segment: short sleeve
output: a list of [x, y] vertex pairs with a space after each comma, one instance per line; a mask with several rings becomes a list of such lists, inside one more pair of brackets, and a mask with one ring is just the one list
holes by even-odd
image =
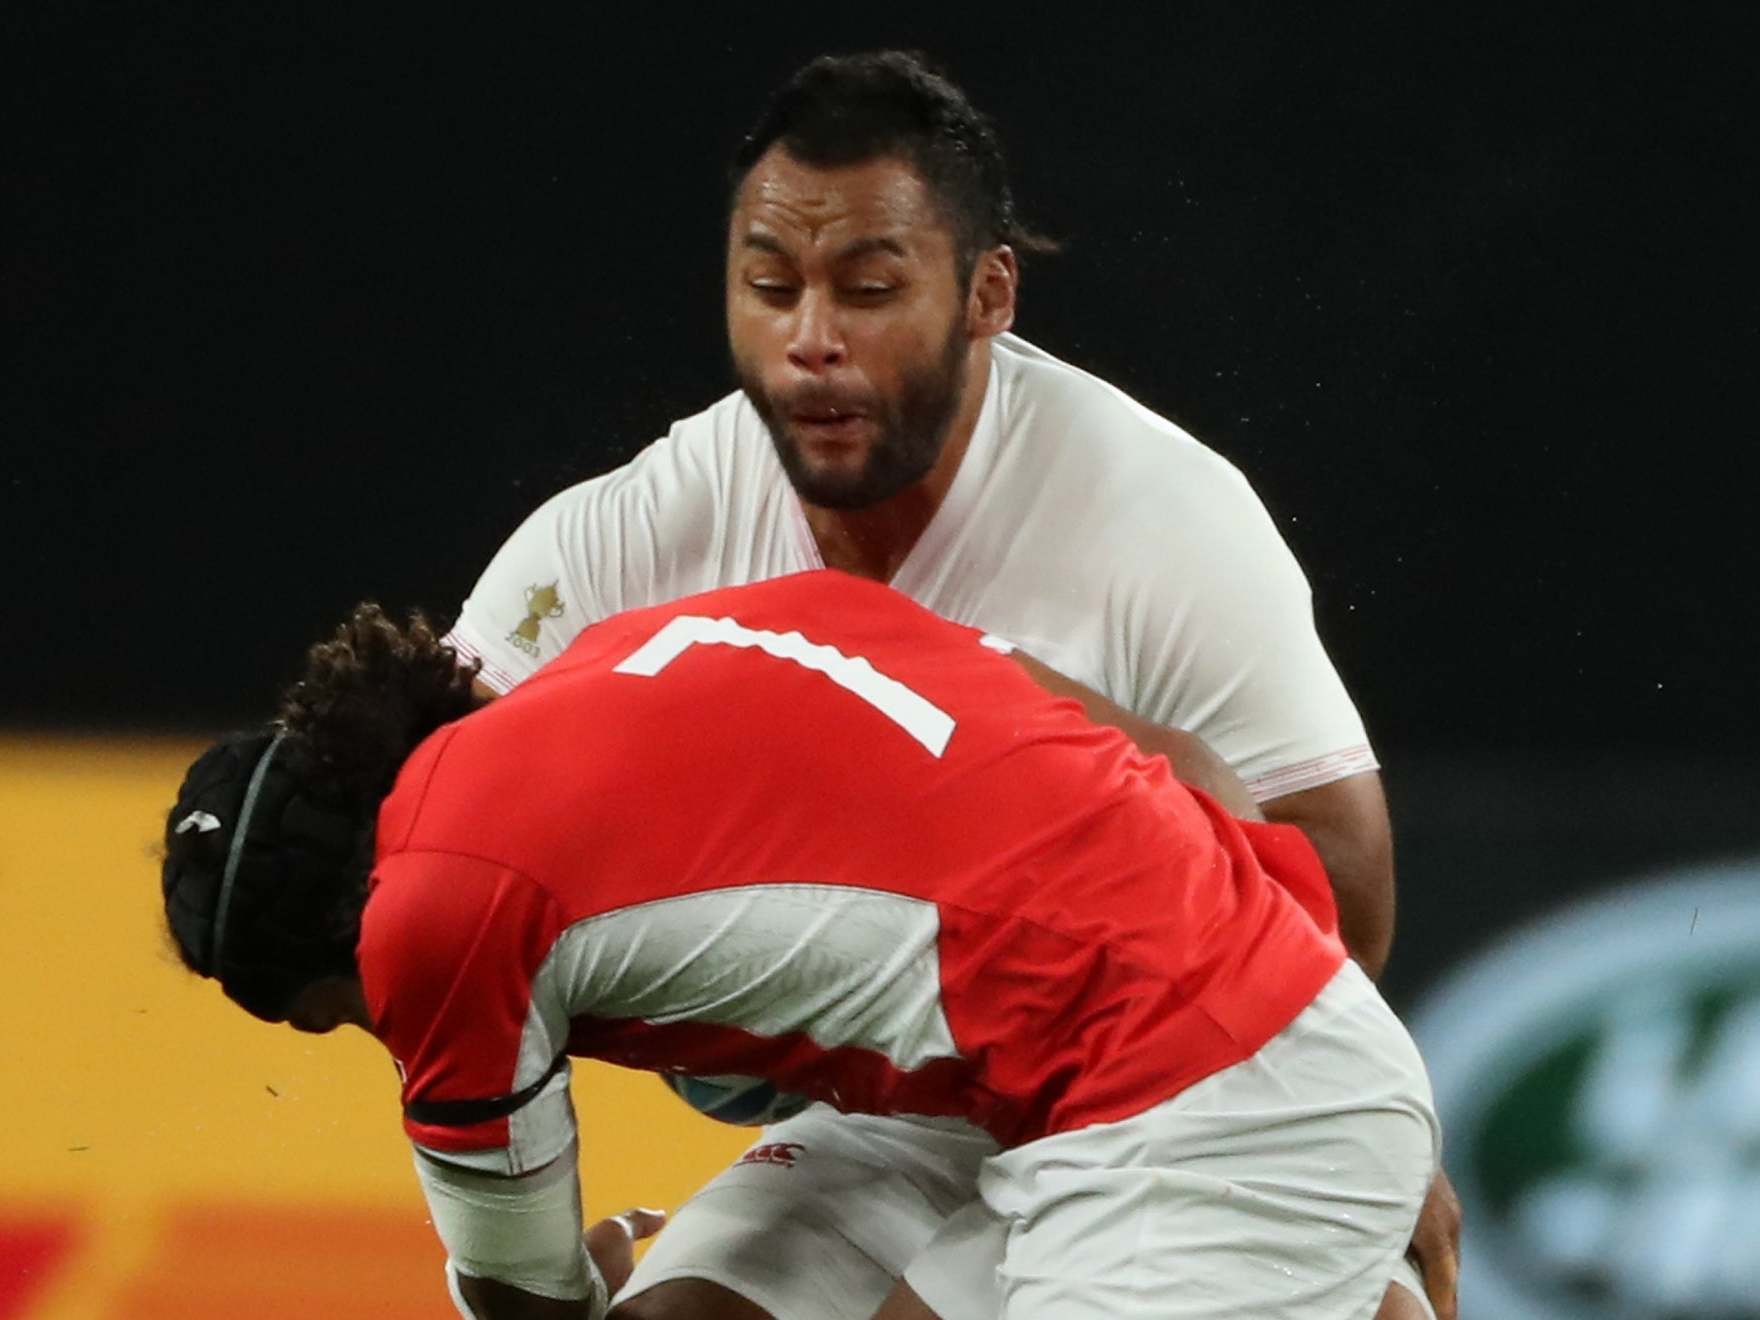
[[1232, 766], [1258, 801], [1265, 801], [1378, 767], [1363, 722], [1316, 630], [1308, 581], [1259, 500], [1239, 472], [1218, 459], [1205, 482], [1204, 499], [1191, 501], [1191, 516], [1176, 529], [1160, 572], [1180, 576], [1177, 590], [1151, 579], [1141, 584], [1129, 629], [1136, 634], [1136, 670], [1150, 690], [1146, 704], [1164, 720], [1198, 735]]
[[562, 491], [541, 505], [497, 551], [466, 600], [447, 640], [463, 658], [481, 661], [480, 679], [499, 694], [507, 692], [562, 652], [585, 627], [622, 610], [657, 604], [716, 585], [714, 550], [722, 539], [716, 492], [716, 410], [682, 422], [625, 466]]
[[603, 614], [585, 570], [586, 547], [580, 543], [584, 528], [594, 522], [606, 477], [572, 486], [552, 497], [531, 514], [495, 554], [463, 604], [458, 620], [446, 640], [464, 659], [481, 661], [480, 679], [498, 693], [506, 693], [563, 650], [582, 629]]
[[364, 914], [357, 956], [374, 1032], [390, 1051], [402, 1077], [405, 1131], [417, 1145], [488, 1173], [515, 1174], [547, 1164], [565, 1150], [576, 1133], [567, 1090], [566, 1017], [560, 1008], [534, 1000], [533, 982], [559, 931], [559, 915], [547, 892], [518, 872], [472, 857], [412, 850], [380, 860]]

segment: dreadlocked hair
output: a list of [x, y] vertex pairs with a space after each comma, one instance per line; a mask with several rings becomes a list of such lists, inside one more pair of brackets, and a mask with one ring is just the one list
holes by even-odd
[[474, 666], [462, 666], [419, 613], [400, 628], [374, 604], [361, 604], [330, 639], [310, 648], [303, 675], [283, 696], [278, 718], [269, 728], [223, 738], [192, 764], [167, 819], [162, 884], [168, 925], [184, 963], [198, 973], [219, 979], [230, 998], [264, 1021], [283, 1021], [303, 988], [328, 976], [351, 976], [374, 847], [378, 809], [406, 758], [429, 733], [472, 710]]
[[479, 703], [471, 688], [480, 663], [464, 664], [419, 611], [412, 611], [401, 628], [374, 602], [358, 604], [332, 637], [309, 648], [303, 676], [284, 692], [275, 724], [300, 742], [324, 778], [349, 797], [364, 804], [375, 804], [388, 792], [402, 763], [420, 742], [439, 727], [470, 712]]

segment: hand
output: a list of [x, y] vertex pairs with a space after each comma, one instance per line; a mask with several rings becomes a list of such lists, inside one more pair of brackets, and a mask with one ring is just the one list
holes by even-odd
[[634, 1268], [634, 1244], [657, 1233], [667, 1220], [665, 1211], [637, 1207], [602, 1220], [588, 1228], [583, 1236], [584, 1242], [606, 1284], [609, 1293], [613, 1295], [626, 1283]]
[[1458, 1320], [1458, 1297], [1459, 1255], [1462, 1218], [1461, 1203], [1445, 1173], [1438, 1170], [1419, 1215], [1408, 1252], [1422, 1275], [1426, 1292], [1439, 1320]]

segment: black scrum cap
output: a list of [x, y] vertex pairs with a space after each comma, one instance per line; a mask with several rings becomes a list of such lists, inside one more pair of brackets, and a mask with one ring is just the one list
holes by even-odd
[[325, 976], [353, 975], [358, 905], [346, 901], [361, 885], [365, 872], [357, 856], [363, 824], [312, 781], [299, 740], [273, 731], [229, 737], [214, 745], [190, 767], [167, 821], [162, 882], [167, 920], [189, 966], [219, 980], [228, 996], [256, 1017], [272, 1022], [285, 1020], [293, 998], [306, 986]]

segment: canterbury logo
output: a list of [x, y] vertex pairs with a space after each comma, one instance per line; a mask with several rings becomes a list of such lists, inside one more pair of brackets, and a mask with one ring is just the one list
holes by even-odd
[[736, 1163], [736, 1167], [740, 1165], [757, 1164], [769, 1164], [792, 1168], [796, 1163], [797, 1153], [805, 1150], [803, 1144], [790, 1142], [780, 1142], [757, 1146], [744, 1153]]

